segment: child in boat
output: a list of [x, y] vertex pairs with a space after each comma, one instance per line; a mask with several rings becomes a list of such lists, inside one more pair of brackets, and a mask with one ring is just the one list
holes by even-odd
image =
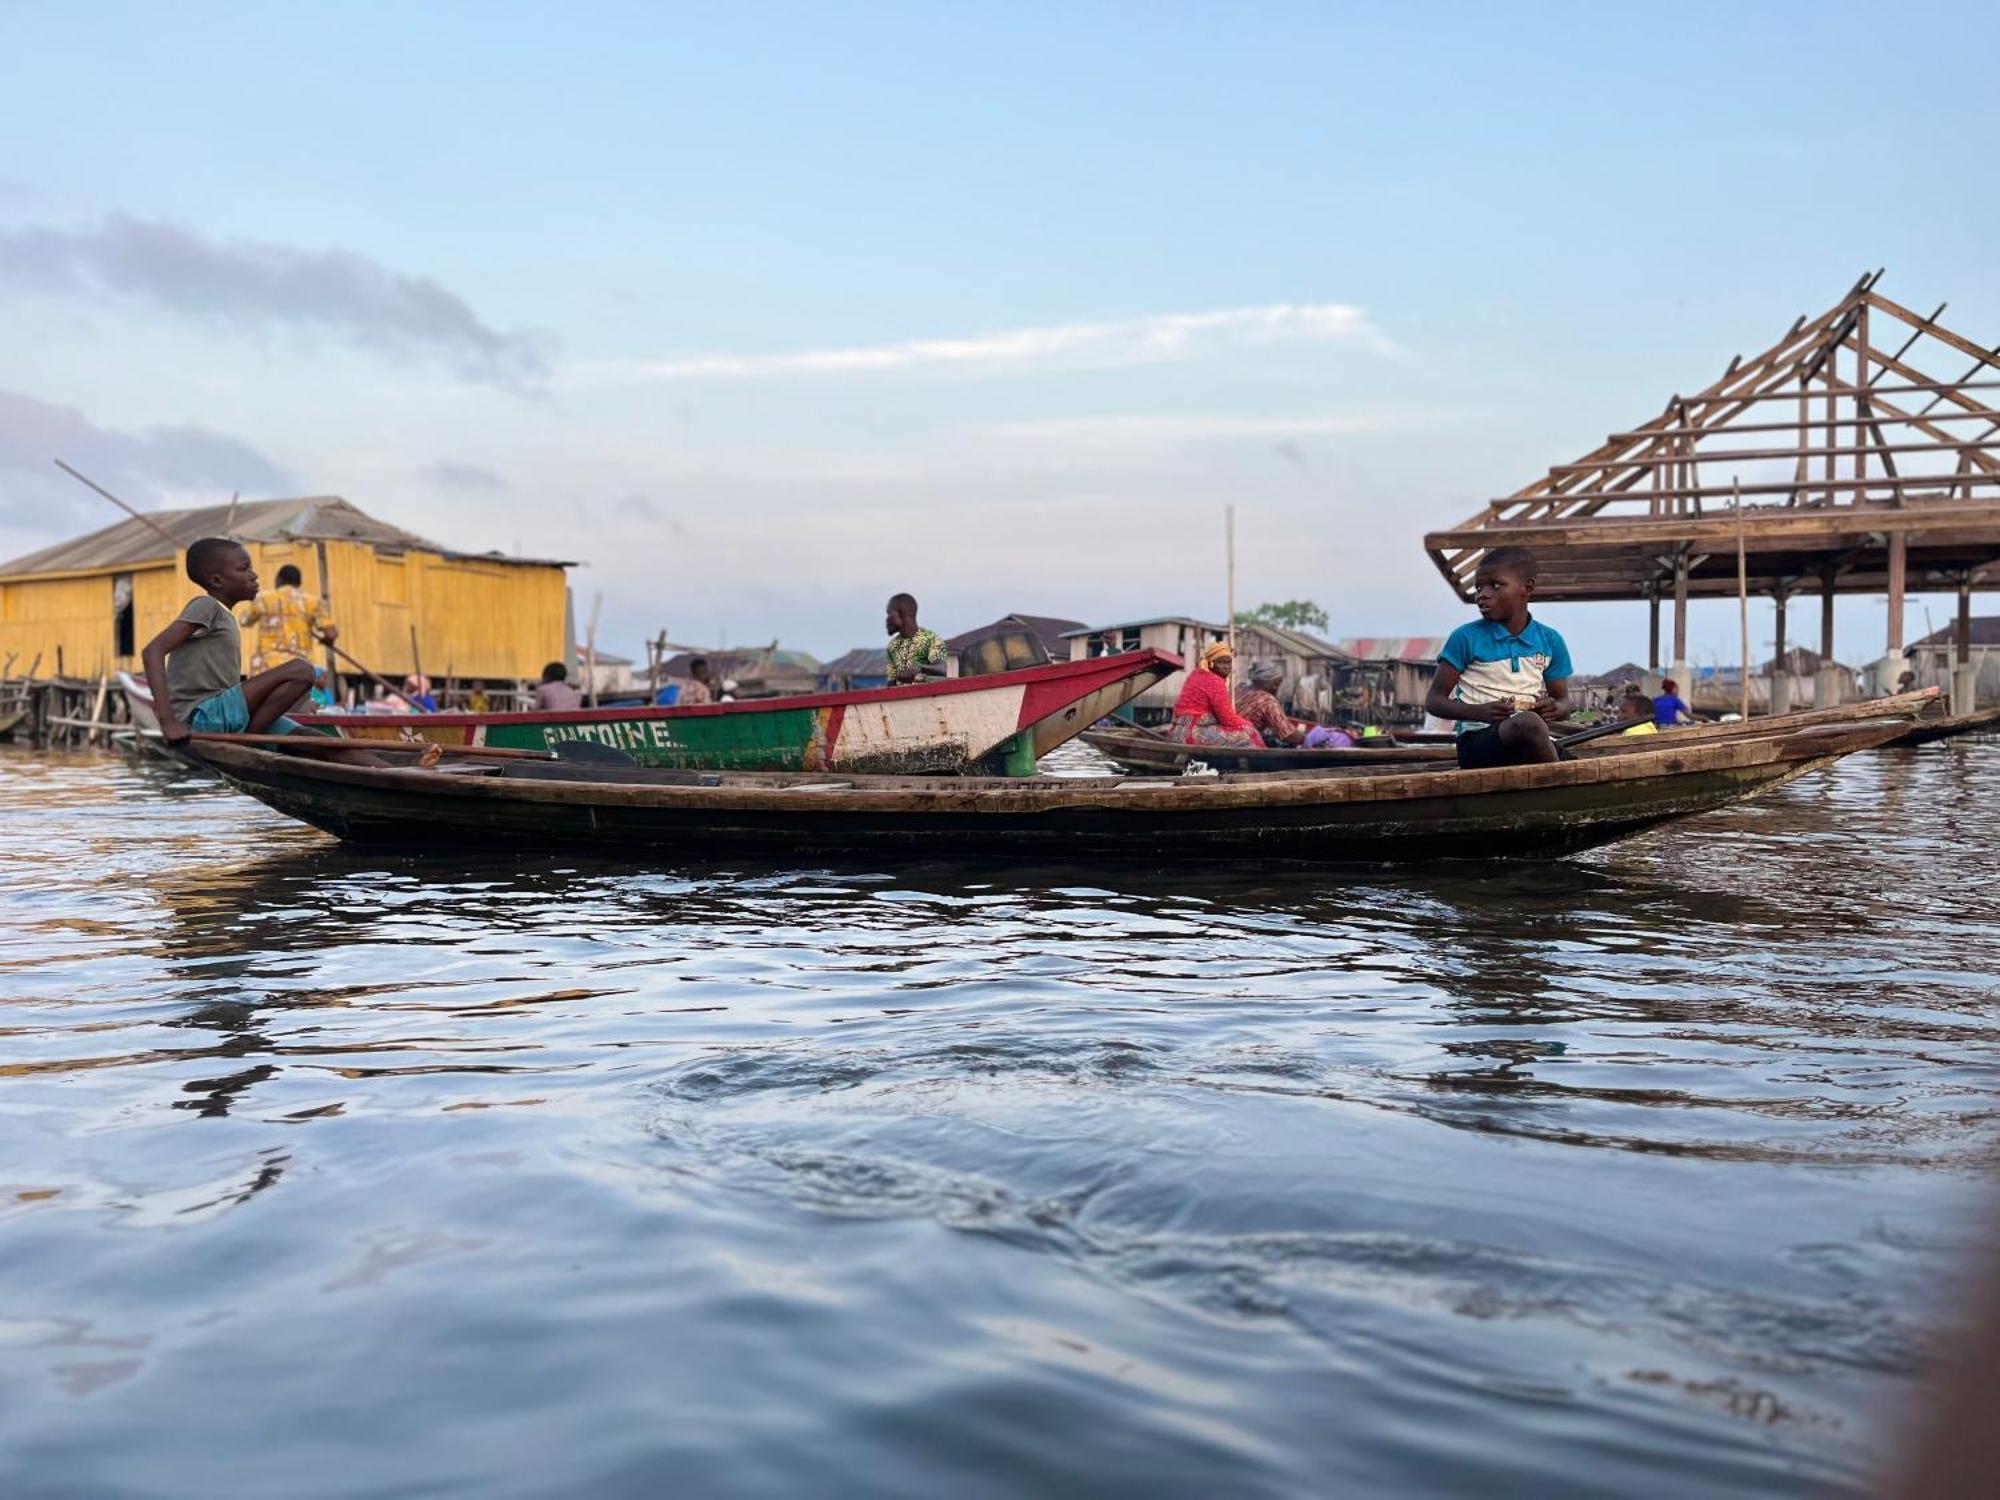
[[1425, 703], [1426, 712], [1455, 722], [1458, 765], [1466, 769], [1555, 761], [1561, 757], [1548, 726], [1568, 717], [1567, 686], [1573, 668], [1561, 634], [1529, 614], [1539, 565], [1527, 548], [1509, 546], [1492, 549], [1482, 560], [1473, 579], [1479, 619], [1459, 626], [1447, 640]]
[[1670, 678], [1662, 681], [1662, 693], [1653, 697], [1655, 723], [1658, 728], [1670, 728], [1680, 724], [1694, 722], [1693, 716], [1684, 700], [1679, 697], [1677, 683]]
[[203, 590], [144, 648], [142, 659], [164, 739], [170, 745], [184, 745], [193, 733], [291, 733], [301, 728], [285, 713], [311, 690], [314, 669], [306, 660], [293, 656], [247, 679], [243, 679], [241, 633], [233, 608], [258, 596], [258, 579], [246, 548], [226, 538], [203, 538], [189, 546], [184, 564], [189, 578]]
[[1621, 737], [1648, 735], [1655, 735], [1659, 732], [1655, 719], [1656, 708], [1654, 699], [1634, 689], [1628, 691], [1620, 701], [1618, 719], [1633, 726], [1621, 731]]

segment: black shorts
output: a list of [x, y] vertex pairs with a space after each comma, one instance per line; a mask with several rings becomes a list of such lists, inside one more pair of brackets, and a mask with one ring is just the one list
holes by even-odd
[[1501, 739], [1498, 725], [1494, 725], [1460, 733], [1455, 740], [1458, 767], [1462, 769], [1484, 769], [1513, 764], [1513, 759]]
[[[1458, 767], [1462, 769], [1482, 769], [1529, 763], [1508, 750], [1501, 740], [1499, 726], [1495, 725], [1459, 734], [1455, 743]], [[1568, 762], [1577, 758], [1574, 752], [1557, 744], [1557, 759]]]

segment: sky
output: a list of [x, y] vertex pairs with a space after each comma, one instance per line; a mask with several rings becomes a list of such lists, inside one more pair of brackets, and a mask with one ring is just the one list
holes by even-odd
[[[0, 0], [0, 559], [116, 519], [52, 463], [62, 457], [141, 508], [327, 492], [451, 547], [570, 559], [579, 618], [602, 596], [601, 645], [634, 654], [653, 633], [700, 646], [780, 641], [826, 656], [880, 640], [883, 599], [908, 589], [947, 633], [1017, 610], [1094, 621], [1225, 610], [1224, 506], [1236, 507], [1238, 603], [1313, 599], [1339, 635], [1442, 634], [1464, 617], [1420, 540], [1643, 419], [1887, 266], [1880, 290], [1988, 344], [2000, 338], [2000, 208], [1979, 171], [2000, 8], [1938, 4], [1884, 26], [1881, 8], [1835, 3], [1704, 6], [1145, 4], [57, 5]], [[1645, 609], [1639, 603], [1550, 606], [1584, 671], [1645, 657]], [[1691, 655], [1738, 659], [1732, 600], [1694, 606]], [[1880, 653], [1883, 600], [1841, 603], [1841, 656]], [[1950, 618], [1948, 599], [1912, 597], [1910, 638]]]

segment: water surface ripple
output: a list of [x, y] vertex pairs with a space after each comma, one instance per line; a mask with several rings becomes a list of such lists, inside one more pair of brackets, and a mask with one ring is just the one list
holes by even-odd
[[2000, 740], [1859, 757], [1768, 798], [1566, 864], [1381, 871], [932, 862], [911, 869], [357, 854], [197, 778], [96, 760], [0, 759], [0, 1492], [18, 1496], [795, 1495], [1816, 1494], [1867, 1490], [1895, 1415], [1918, 1396], [1979, 1220], [1996, 1098]]

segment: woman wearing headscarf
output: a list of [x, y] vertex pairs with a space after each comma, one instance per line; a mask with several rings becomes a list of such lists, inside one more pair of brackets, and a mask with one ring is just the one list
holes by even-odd
[[1177, 742], [1195, 745], [1262, 748], [1265, 742], [1255, 729], [1238, 713], [1231, 699], [1227, 680], [1233, 665], [1233, 657], [1227, 642], [1217, 642], [1202, 653], [1198, 665], [1188, 671], [1175, 706], [1171, 737]]
[[1285, 711], [1277, 696], [1284, 680], [1283, 668], [1272, 662], [1256, 662], [1250, 668], [1248, 684], [1237, 690], [1234, 706], [1247, 722], [1261, 734], [1267, 744], [1275, 746], [1316, 748], [1343, 748], [1353, 745], [1352, 737], [1339, 730], [1292, 718]]

